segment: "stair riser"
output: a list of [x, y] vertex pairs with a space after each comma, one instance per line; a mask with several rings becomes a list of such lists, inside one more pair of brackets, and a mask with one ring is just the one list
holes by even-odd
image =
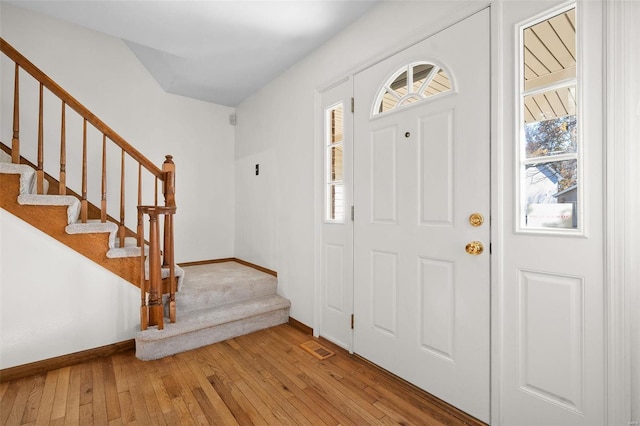
[[158, 340], [145, 340], [139, 337], [136, 338], [136, 358], [143, 360], [152, 360], [161, 358], [205, 346], [222, 341], [288, 322], [289, 314], [289, 308], [283, 308], [240, 320], [222, 324], [207, 328]]

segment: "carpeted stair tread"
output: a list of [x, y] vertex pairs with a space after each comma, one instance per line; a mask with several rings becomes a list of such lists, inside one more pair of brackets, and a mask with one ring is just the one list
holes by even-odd
[[64, 195], [49, 195], [27, 194], [20, 194], [17, 200], [20, 205], [39, 205], [44, 206], [48, 205], [63, 206], [67, 206], [67, 223], [71, 224], [76, 222], [80, 213], [80, 202], [76, 197]]
[[241, 280], [258, 280], [268, 278], [276, 282], [276, 277], [260, 271], [256, 269], [239, 263], [234, 261], [227, 261], [218, 263], [189, 266], [185, 267], [190, 273], [192, 277], [198, 276], [197, 282], [195, 278], [189, 284], [191, 288], [200, 288], [209, 287], [211, 283], [222, 284], [232, 284]]
[[[36, 170], [28, 165], [11, 163], [11, 157], [8, 157], [8, 161], [0, 161], [0, 173], [11, 174], [20, 174], [20, 194], [37, 194], [36, 185]], [[49, 187], [49, 183], [47, 179], [43, 179], [43, 193], [47, 194]]]
[[33, 188], [35, 180], [35, 170], [29, 166], [26, 165], [0, 162], [0, 173], [11, 174], [20, 174], [20, 194], [30, 194], [35, 192]]
[[278, 295], [271, 296], [224, 306], [186, 313], [179, 313], [176, 323], [169, 323], [166, 319], [163, 331], [154, 328], [138, 332], [136, 336], [136, 357], [142, 360], [151, 360], [173, 355], [274, 326], [288, 322], [290, 302]]
[[176, 296], [177, 305], [180, 312], [189, 312], [243, 301], [275, 294], [277, 289], [277, 279], [273, 276], [236, 262], [224, 262], [215, 264], [191, 266], [185, 267], [186, 276], [180, 291]]
[[184, 313], [178, 309], [178, 317], [175, 323], [169, 323], [166, 318], [164, 328], [161, 332], [154, 328], [150, 328], [137, 334], [137, 337], [147, 340], [162, 340], [173, 336], [240, 320], [275, 310], [282, 309], [286, 309], [290, 307], [290, 300], [277, 295], [269, 296], [231, 304]]
[[[122, 248], [127, 247], [137, 247], [137, 238], [133, 237], [125, 237], [124, 240], [124, 244]], [[116, 238], [115, 243], [115, 248], [121, 248], [120, 245], [120, 240]]]
[[84, 223], [80, 222], [76, 222], [67, 226], [66, 231], [71, 234], [89, 233], [98, 232], [96, 233], [105, 232], [116, 232], [118, 229], [118, 225], [110, 221], [102, 222], [98, 219], [92, 219]]
[[[110, 248], [107, 252], [107, 258], [116, 258], [133, 257], [140, 256], [141, 252], [140, 247], [132, 246], [127, 246], [125, 247], [114, 247]], [[149, 253], [147, 245], [145, 245], [145, 255]]]
[[85, 223], [77, 222], [67, 225], [65, 231], [69, 234], [101, 233], [110, 233], [109, 238], [108, 247], [112, 249], [115, 245], [115, 237], [119, 226], [112, 222], [102, 222], [99, 220], [90, 220]]
[[[134, 257], [140, 255], [140, 247], [137, 246], [137, 239], [134, 237], [125, 237], [124, 241], [124, 245], [120, 248], [120, 242], [119, 238], [115, 238], [115, 232], [114, 235], [114, 244], [110, 245], [110, 249], [107, 253], [107, 257], [110, 258]], [[145, 255], [148, 255], [149, 251], [149, 246], [145, 243]]]

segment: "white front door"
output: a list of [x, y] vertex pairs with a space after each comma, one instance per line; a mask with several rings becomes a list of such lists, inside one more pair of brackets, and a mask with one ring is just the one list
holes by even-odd
[[[355, 209], [354, 236], [354, 352], [483, 421], [489, 421], [490, 403], [490, 101], [489, 9], [486, 9], [355, 75], [354, 81], [355, 109], [354, 199]], [[429, 93], [425, 99], [408, 93], [446, 75], [450, 89], [441, 93]], [[483, 253], [467, 253], [477, 248], [484, 245]], [[472, 217], [485, 219], [483, 223], [475, 222]]]

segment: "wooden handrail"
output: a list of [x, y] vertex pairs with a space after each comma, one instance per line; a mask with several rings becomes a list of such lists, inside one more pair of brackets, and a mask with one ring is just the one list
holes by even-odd
[[149, 160], [89, 110], [55, 82], [20, 53], [2, 38], [0, 38], [0, 50], [17, 64], [21, 68], [32, 76], [41, 83], [51, 92], [63, 101], [102, 133], [106, 135], [110, 140], [123, 149], [136, 161], [144, 166], [145, 168], [159, 179], [164, 181], [164, 174], [161, 169]]

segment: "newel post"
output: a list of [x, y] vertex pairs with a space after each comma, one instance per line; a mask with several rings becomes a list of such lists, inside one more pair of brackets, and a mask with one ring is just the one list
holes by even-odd
[[[141, 280], [141, 330], [145, 330], [149, 326], [157, 326], [160, 331], [164, 326], [164, 316], [162, 300], [163, 291], [161, 264], [162, 266], [160, 241], [159, 220], [159, 216], [164, 216], [165, 223], [170, 222], [172, 217], [175, 212], [175, 207], [154, 206], [138, 206], [138, 211], [140, 216], [149, 215], [149, 251], [147, 265], [142, 265], [143, 269]], [[173, 303], [173, 315], [170, 322], [175, 322], [175, 290], [171, 296]], [[144, 248], [141, 246], [141, 259], [144, 259]], [[171, 274], [175, 280], [175, 272]], [[173, 284], [171, 289], [175, 288], [175, 284]], [[143, 270], [149, 268], [147, 272]]]
[[165, 158], [162, 169], [165, 177], [163, 183], [163, 192], [165, 200], [165, 206], [171, 207], [175, 206], [175, 165], [173, 162], [173, 157], [170, 155], [166, 155]]
[[[173, 214], [165, 215], [164, 228], [164, 238], [163, 267], [169, 269], [169, 315], [171, 323], [176, 321], [176, 309], [175, 294], [177, 290], [175, 271], [174, 240]], [[171, 155], [167, 155], [163, 164], [164, 179], [163, 184], [163, 192], [165, 200], [165, 207], [176, 208], [175, 197], [175, 164], [173, 163]]]

